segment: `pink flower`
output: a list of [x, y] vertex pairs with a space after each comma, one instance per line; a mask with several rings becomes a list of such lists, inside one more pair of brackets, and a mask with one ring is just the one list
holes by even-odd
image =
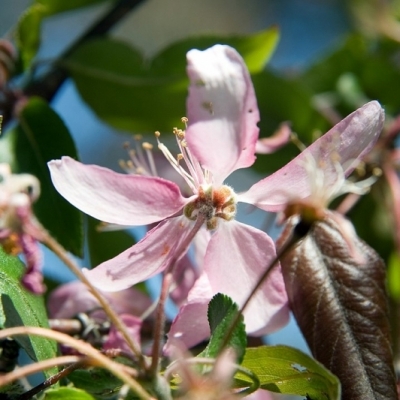
[[[384, 112], [378, 102], [374, 101], [365, 105], [345, 118], [293, 160], [278, 171], [252, 186], [247, 192], [240, 195], [240, 199], [267, 211], [286, 211], [291, 203], [300, 204], [303, 198], [304, 204], [311, 205], [325, 214], [327, 205], [332, 198], [347, 192], [365, 193], [365, 184], [371, 185], [371, 181], [356, 183], [349, 182], [345, 179], [359, 163], [362, 158], [370, 151], [378, 138], [383, 126]], [[172, 323], [165, 349], [169, 354], [177, 338], [190, 347], [205, 339], [209, 336], [207, 317], [208, 302], [215, 293], [205, 273], [196, 282], [189, 294], [187, 302], [179, 309], [179, 313]], [[257, 245], [257, 241], [248, 236], [248, 242], [241, 242], [241, 247], [230, 248], [229, 255], [223, 255], [234, 263], [236, 259], [240, 259], [241, 248], [250, 248]], [[330, 216], [336, 216], [336, 220], [341, 222], [342, 231], [351, 248], [352, 227], [342, 216], [337, 213], [330, 212]], [[275, 325], [279, 325], [280, 314], [270, 315], [269, 324], [273, 325], [274, 318], [279, 318]], [[241, 288], [241, 282], [235, 281], [236, 286]], [[213, 259], [217, 266], [219, 260]], [[257, 253], [257, 248], [252, 250]], [[220, 240], [219, 246], [224, 239]]]
[[45, 288], [41, 271], [42, 262], [42, 258], [38, 242], [41, 236], [41, 230], [32, 212], [32, 204], [39, 197], [40, 191], [40, 184], [36, 177], [28, 174], [12, 174], [8, 164], [0, 164], [0, 243], [6, 253], [14, 255], [22, 253], [25, 258], [27, 269], [24, 275], [21, 279], [23, 286], [32, 292], [38, 294], [44, 293]]
[[[79, 281], [75, 281], [60, 286], [50, 294], [47, 305], [50, 318], [57, 319], [66, 319], [73, 318], [82, 313], [87, 314], [89, 318], [99, 325], [108, 321], [107, 316], [96, 299], [85, 284]], [[125, 290], [111, 293], [105, 292], [102, 293], [113, 308], [115, 312], [119, 314], [131, 335], [137, 343], [141, 344], [141, 337], [140, 333], [142, 325], [142, 319], [138, 318], [143, 314], [151, 307], [152, 303], [150, 298], [136, 288], [130, 288]], [[121, 334], [112, 324], [108, 334], [102, 344], [103, 349], [120, 349], [128, 353], [132, 353]], [[89, 340], [89, 336], [84, 339]]]
[[[193, 194], [185, 198], [175, 183], [157, 177], [119, 174], [101, 167], [84, 165], [67, 157], [50, 162], [49, 166], [55, 187], [67, 200], [86, 213], [105, 222], [126, 225], [145, 225], [162, 221], [131, 249], [85, 273], [100, 290], [114, 291], [123, 289], [163, 271], [172, 263], [176, 263], [186, 252], [192, 236], [200, 227], [196, 222], [204, 219], [204, 228], [212, 233], [205, 252], [203, 270], [210, 285], [211, 295], [220, 292], [230, 295], [239, 305], [243, 303], [265, 269], [275, 257], [275, 245], [267, 234], [250, 226], [235, 221], [236, 205], [243, 198], [223, 182], [235, 170], [252, 165], [255, 159], [255, 148], [258, 136], [259, 113], [251, 80], [243, 61], [236, 51], [229, 47], [218, 45], [203, 52], [195, 50], [188, 52], [188, 73], [191, 81], [187, 109], [190, 122], [186, 132], [175, 128], [175, 133], [181, 153], [176, 159], [163, 144], [159, 142], [159, 147], [179, 173], [185, 179]], [[247, 331], [264, 333], [276, 329], [287, 322], [288, 315], [287, 298], [280, 270], [277, 268], [250, 304], [245, 315]]]

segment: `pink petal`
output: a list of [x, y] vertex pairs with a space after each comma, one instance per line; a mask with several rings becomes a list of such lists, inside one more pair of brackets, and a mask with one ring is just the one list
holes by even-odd
[[259, 113], [253, 86], [247, 69], [241, 56], [233, 49], [228, 46], [217, 45], [204, 51], [192, 50], [187, 54], [188, 65], [187, 70], [190, 79], [189, 96], [187, 102], [187, 110], [189, 121], [189, 126], [186, 133], [186, 139], [191, 151], [204, 167], [213, 173], [216, 185], [221, 184], [226, 177], [234, 170], [252, 165], [255, 159], [254, 153], [259, 130], [257, 126], [259, 119]]
[[384, 117], [384, 111], [377, 101], [372, 101], [355, 111], [340, 122], [293, 160], [273, 174], [255, 184], [245, 193], [239, 194], [238, 200], [252, 204], [267, 211], [280, 211], [288, 201], [295, 197], [300, 199], [311, 195], [310, 178], [303, 165], [311, 155], [324, 170], [325, 179], [324, 184], [328, 187], [333, 184], [337, 177], [335, 165], [336, 159], [335, 154], [340, 156], [340, 162], [346, 176], [350, 174], [359, 161], [371, 150], [378, 138], [383, 127]]
[[190, 292], [195, 282], [197, 282], [202, 270], [207, 247], [210, 239], [210, 232], [204, 228], [199, 230], [192, 242], [193, 258], [186, 255], [179, 261], [174, 273], [174, 278], [176, 287], [170, 294], [171, 299], [179, 306], [185, 301], [186, 301]]
[[275, 152], [285, 145], [290, 141], [291, 131], [292, 133], [290, 126], [287, 122], [283, 122], [278, 129], [272, 136], [259, 139], [256, 144], [256, 153], [261, 154], [270, 154]]
[[400, 183], [398, 174], [391, 163], [387, 162], [383, 164], [383, 170], [389, 187], [391, 192], [392, 198], [392, 207], [393, 219], [395, 230], [395, 238], [397, 249], [400, 249], [400, 200], [399, 202], [400, 196]]
[[187, 200], [183, 198], [177, 185], [161, 178], [136, 175], [119, 174], [108, 169], [93, 165], [85, 165], [68, 157], [64, 157], [60, 160], [54, 160], [48, 163], [53, 183], [58, 192], [72, 204], [87, 214], [106, 222], [129, 226], [136, 225], [144, 225], [159, 221], [176, 213], [186, 204]]
[[247, 396], [243, 397], [243, 399], [248, 400], [273, 400], [276, 398], [274, 397], [273, 397], [272, 393], [266, 390], [260, 389], [258, 389], [258, 390]]
[[186, 348], [190, 348], [210, 337], [210, 330], [207, 316], [208, 304], [213, 295], [211, 289], [207, 276], [204, 273], [196, 282], [189, 294], [187, 303], [180, 307], [178, 314], [173, 321], [168, 335], [168, 339], [163, 351], [170, 354], [177, 341], [183, 344]]
[[105, 291], [116, 291], [125, 289], [137, 283], [142, 282], [151, 277], [161, 272], [172, 262], [176, 262], [183, 254], [176, 253], [180, 246], [185, 240], [190, 230], [190, 226], [194, 224], [183, 216], [163, 221], [150, 231], [146, 235], [141, 241], [116, 257], [101, 264], [97, 267], [91, 270], [83, 270], [88, 278], [99, 289]]
[[173, 302], [178, 306], [179, 306], [185, 302], [188, 296], [190, 290], [199, 276], [199, 271], [193, 263], [191, 257], [187, 254], [181, 258], [174, 269], [173, 276], [174, 281], [173, 282], [172, 290], [170, 293], [170, 297]]
[[[265, 233], [250, 226], [242, 224], [236, 221], [230, 221], [221, 224], [212, 237], [206, 253], [204, 270], [208, 277], [213, 295], [220, 292], [228, 295], [241, 307], [265, 270], [275, 258], [275, 247], [271, 238]], [[264, 334], [269, 333], [279, 328], [288, 322], [289, 312], [287, 296], [283, 278], [278, 264], [273, 270], [261, 289], [254, 297], [244, 312], [246, 332], [256, 334]]]
[[[112, 324], [111, 326], [108, 338], [102, 347], [106, 350], [115, 349], [120, 349], [127, 353], [132, 353], [132, 351], [126, 342], [123, 336], [120, 331], [116, 329]], [[127, 329], [134, 341], [136, 343], [140, 345], [141, 340], [140, 333], [142, 323], [141, 319], [132, 315], [124, 314], [120, 316]]]
[[[87, 313], [100, 307], [98, 301], [91, 293], [85, 284], [80, 281], [75, 281], [60, 286], [51, 293], [48, 300], [48, 307], [50, 318], [71, 318], [77, 314], [82, 312]], [[104, 292], [103, 295], [118, 314], [123, 314], [140, 315], [151, 306], [152, 302], [150, 298], [138, 289], [130, 288], [125, 290], [116, 292]]]

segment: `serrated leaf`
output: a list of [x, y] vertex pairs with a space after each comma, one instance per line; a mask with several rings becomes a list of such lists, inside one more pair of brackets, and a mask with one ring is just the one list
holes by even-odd
[[53, 186], [47, 166], [47, 162], [53, 159], [58, 159], [65, 155], [77, 158], [77, 153], [73, 141], [67, 128], [61, 119], [49, 106], [43, 99], [32, 97], [19, 115], [19, 125], [5, 135], [0, 142], [0, 148], [4, 146], [9, 149], [12, 156], [12, 168], [14, 173], [24, 172], [35, 175], [41, 181], [41, 194], [38, 200], [34, 205], [34, 211], [39, 220], [66, 249], [77, 255], [82, 253], [82, 216], [80, 212], [59, 195]]
[[238, 49], [253, 72], [261, 70], [271, 55], [278, 39], [277, 29], [271, 29], [254, 35], [243, 37], [203, 37], [182, 41], [171, 46], [155, 57], [153, 61], [145, 60], [139, 52], [127, 44], [113, 39], [98, 39], [86, 42], [81, 46], [66, 60], [62, 64], [69, 72], [74, 80], [81, 96], [101, 119], [118, 129], [136, 132], [140, 131], [151, 132], [157, 130], [170, 132], [174, 126], [181, 126], [180, 118], [186, 115], [185, 105], [189, 81], [186, 75], [186, 52], [193, 48], [204, 49], [218, 43], [230, 44]]
[[[261, 346], [256, 348], [248, 348], [241, 365], [256, 374], [260, 381], [260, 387], [267, 390], [278, 393], [305, 396], [307, 395], [314, 400], [340, 400], [340, 384], [338, 379], [319, 363], [304, 353], [297, 349], [285, 346]], [[253, 382], [247, 376], [239, 372], [235, 376], [236, 386], [242, 386], [245, 383], [249, 384]]]
[[[208, 344], [204, 350], [198, 355], [199, 357], [216, 358], [221, 351], [221, 347], [224, 341], [225, 336], [229, 329], [239, 310], [237, 305], [229, 296], [218, 293], [212, 299], [209, 304], [208, 313], [208, 318], [211, 332], [211, 336]], [[243, 358], [246, 348], [247, 340], [243, 316], [237, 325], [227, 345], [235, 350], [237, 358], [240, 362]]]
[[47, 390], [44, 395], [44, 400], [94, 400], [94, 397], [84, 391], [80, 389], [68, 387], [59, 387], [59, 388]]
[[[20, 284], [20, 280], [25, 268], [20, 260], [16, 257], [5, 254], [0, 248], [0, 293], [1, 297], [0, 312], [0, 327], [7, 328], [21, 326], [25, 326], [48, 327], [48, 320], [42, 296], [34, 295], [23, 288]], [[57, 347], [54, 341], [36, 336], [27, 337], [21, 336], [16, 336], [15, 338], [21, 346], [33, 360], [38, 361], [49, 359], [57, 356]], [[45, 371], [45, 375], [48, 377], [57, 372], [57, 368]]]
[[42, 23], [45, 18], [58, 13], [98, 3], [106, 1], [107, 0], [72, 0], [68, 1], [62, 0], [36, 0], [22, 15], [19, 20], [16, 31], [17, 45], [20, 52], [20, 55], [23, 68], [26, 69], [34, 58], [41, 44], [41, 27]]
[[[282, 270], [291, 307], [300, 328], [305, 337], [314, 357], [339, 377], [342, 385], [342, 394], [344, 399], [361, 400], [374, 399], [397, 400], [396, 382], [393, 365], [387, 304], [385, 289], [385, 265], [374, 250], [354, 235], [350, 238], [358, 252], [365, 257], [365, 262], [357, 263], [350, 253], [348, 243], [342, 236], [333, 218], [327, 216], [324, 221], [315, 223], [306, 237], [289, 253], [281, 259]], [[281, 240], [285, 239], [292, 227], [288, 225]]]

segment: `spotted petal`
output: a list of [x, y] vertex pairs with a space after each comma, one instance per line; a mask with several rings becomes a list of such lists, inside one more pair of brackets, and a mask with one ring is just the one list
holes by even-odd
[[149, 224], [159, 221], [172, 215], [181, 210], [188, 200], [182, 197], [178, 186], [174, 183], [161, 178], [135, 175], [120, 174], [105, 168], [93, 165], [85, 165], [68, 157], [64, 157], [60, 160], [54, 160], [48, 163], [53, 183], [58, 192], [77, 208], [91, 216], [105, 222], [128, 226]]
[[337, 178], [337, 169], [335, 165], [339, 160], [345, 176], [349, 175], [362, 158], [370, 151], [376, 142], [383, 127], [384, 117], [384, 111], [377, 101], [372, 101], [352, 113], [336, 125], [293, 160], [273, 174], [255, 184], [245, 193], [239, 195], [238, 200], [252, 204], [267, 211], [280, 211], [294, 196], [299, 199], [308, 197], [311, 193], [310, 175], [304, 167], [310, 157], [314, 159], [317, 166], [324, 171], [324, 187], [331, 187]]
[[194, 223], [182, 216], [164, 221], [148, 232], [146, 236], [139, 242], [114, 258], [103, 263], [91, 270], [84, 269], [84, 273], [97, 288], [104, 291], [116, 291], [125, 289], [137, 283], [142, 282], [155, 275], [161, 272], [172, 262], [176, 262], [183, 254], [178, 254], [178, 250], [190, 231], [190, 225]]
[[188, 65], [187, 70], [190, 79], [189, 96], [187, 102], [187, 111], [189, 122], [186, 137], [190, 150], [205, 168], [213, 172], [216, 185], [220, 184], [234, 170], [252, 165], [255, 159], [254, 153], [259, 131], [257, 125], [259, 114], [253, 86], [247, 69], [241, 56], [233, 49], [227, 46], [217, 45], [204, 51], [192, 50], [187, 54]]

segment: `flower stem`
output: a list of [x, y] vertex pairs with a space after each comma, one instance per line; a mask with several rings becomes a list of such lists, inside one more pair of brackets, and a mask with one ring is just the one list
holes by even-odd
[[199, 214], [196, 220], [195, 225], [181, 245], [175, 252], [175, 254], [164, 273], [163, 278], [160, 296], [158, 302], [156, 313], [156, 319], [154, 329], [154, 339], [152, 351], [152, 361], [149, 372], [151, 376], [155, 376], [157, 374], [159, 366], [159, 360], [161, 348], [162, 337], [164, 333], [165, 321], [165, 314], [164, 310], [166, 301], [168, 297], [169, 291], [173, 278], [174, 269], [178, 260], [185, 254], [193, 239], [205, 221], [205, 216]]
[[92, 284], [82, 272], [80, 268], [75, 263], [68, 255], [65, 249], [43, 229], [41, 240], [43, 244], [49, 247], [65, 264], [89, 289], [92, 294], [98, 301], [114, 325], [121, 333], [129, 347], [138, 359], [138, 363], [143, 371], [147, 370], [147, 365], [138, 345], [133, 339], [129, 333], [125, 325], [101, 294]]

